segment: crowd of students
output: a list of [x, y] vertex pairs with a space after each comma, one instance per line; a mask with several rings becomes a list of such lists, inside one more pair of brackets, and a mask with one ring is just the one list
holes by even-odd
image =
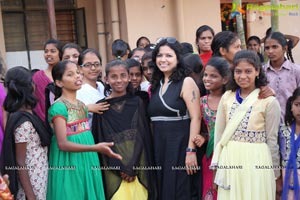
[[100, 54], [94, 49], [81, 49], [77, 44], [69, 43], [62, 45], [60, 41], [51, 39], [44, 43], [44, 58], [48, 65], [46, 69], [33, 72], [21, 66], [12, 67], [5, 73], [1, 71], [0, 100], [3, 110], [0, 114], [1, 174], [9, 175], [9, 188], [16, 199], [139, 199], [151, 199], [155, 200], [180, 199], [299, 199], [300, 159], [300, 66], [294, 63], [291, 50], [297, 43], [297, 37], [290, 37], [279, 32], [268, 32], [263, 39], [264, 54], [261, 50], [261, 40], [256, 36], [249, 37], [247, 41], [248, 50], [241, 50], [241, 41], [235, 33], [228, 31], [216, 33], [210, 26], [204, 25], [197, 29], [195, 41], [198, 52], [193, 53], [191, 44], [184, 43], [172, 37], [162, 37], [152, 44], [148, 38], [143, 36], [137, 40], [136, 48], [132, 50], [127, 42], [117, 38], [112, 44], [113, 59], [103, 67]]

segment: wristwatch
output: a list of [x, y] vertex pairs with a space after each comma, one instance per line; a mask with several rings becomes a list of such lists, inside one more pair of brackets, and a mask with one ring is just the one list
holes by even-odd
[[190, 148], [186, 148], [186, 152], [197, 152], [197, 149]]

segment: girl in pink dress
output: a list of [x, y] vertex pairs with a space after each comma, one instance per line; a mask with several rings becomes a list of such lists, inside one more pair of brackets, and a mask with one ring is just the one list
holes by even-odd
[[[218, 105], [222, 95], [225, 91], [225, 86], [229, 79], [230, 74], [230, 70], [229, 63], [224, 59], [220, 57], [212, 57], [208, 62], [205, 69], [203, 76], [203, 82], [206, 89], [209, 93], [200, 99], [201, 112], [203, 119], [203, 121], [207, 127], [208, 133], [206, 138], [208, 142], [206, 148], [206, 152], [202, 160], [202, 175], [203, 179], [202, 198], [206, 199], [209, 195], [213, 197], [214, 200], [217, 199], [217, 194], [213, 186], [213, 171], [209, 169], [211, 162], [213, 152], [214, 142], [214, 128], [217, 110]], [[194, 139], [195, 144], [200, 147], [202, 142], [199, 136]]]
[[[46, 112], [46, 104], [45, 89], [48, 84], [53, 82], [53, 79], [51, 73], [54, 66], [59, 62], [62, 55], [61, 49], [61, 45], [60, 41], [52, 39], [48, 40], [47, 40], [44, 46], [44, 58], [48, 65], [46, 69], [44, 70], [40, 70], [34, 74], [32, 78], [35, 85], [35, 90], [34, 94], [38, 100], [38, 102], [35, 108], [34, 109], [35, 113], [45, 122], [46, 118], [45, 116]], [[54, 95], [52, 95], [51, 100], [54, 101]]]

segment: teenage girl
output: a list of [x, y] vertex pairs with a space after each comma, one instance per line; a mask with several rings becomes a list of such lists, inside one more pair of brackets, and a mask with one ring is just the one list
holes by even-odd
[[130, 77], [128, 68], [126, 62], [118, 59], [110, 62], [105, 66], [106, 78], [106, 88], [105, 93], [107, 97], [99, 102], [107, 101], [111, 107], [101, 115], [94, 113], [93, 120], [93, 132], [95, 141], [114, 142], [113, 149], [123, 157], [122, 161], [102, 155], [100, 156], [103, 166], [108, 169], [103, 171], [106, 199], [118, 200], [125, 199], [132, 200], [137, 199], [142, 200], [151, 199], [155, 199], [155, 193], [153, 188], [155, 186], [153, 170], [147, 170], [153, 161], [152, 156], [150, 130], [145, 111], [145, 107], [141, 99], [133, 94], [131, 91]]
[[206, 25], [202, 25], [204, 26], [200, 26], [196, 31], [196, 40], [195, 40], [198, 52], [204, 66], [205, 66], [208, 61], [212, 56], [212, 51], [211, 46], [213, 38], [215, 34], [213, 29], [210, 26]]
[[69, 60], [77, 64], [78, 62], [81, 51], [82, 51], [79, 45], [74, 43], [69, 43], [65, 44], [62, 48], [62, 56], [61, 60]]
[[[288, 45], [285, 37], [282, 33], [278, 32], [274, 32], [266, 37], [265, 42], [265, 50], [267, 57], [268, 55], [269, 60], [263, 67], [267, 76], [269, 83], [268, 85], [275, 91], [276, 95], [281, 107], [281, 123], [284, 123], [285, 110], [286, 106], [287, 99], [291, 96], [294, 90], [298, 87], [300, 87], [300, 66], [293, 63], [291, 51]], [[286, 59], [285, 54], [288, 54]]]
[[237, 52], [241, 50], [241, 42], [237, 34], [234, 33], [230, 31], [224, 31], [217, 33], [214, 37], [211, 44], [211, 47], [213, 54], [211, 55], [216, 56], [222, 57], [225, 58], [230, 64], [231, 69], [233, 66], [233, 60], [234, 56]]
[[267, 78], [262, 70], [259, 58], [255, 52], [246, 50], [242, 50], [235, 54], [233, 61], [233, 77], [231, 84], [229, 85], [230, 91], [225, 92], [220, 101], [218, 106], [216, 118], [214, 140], [214, 152], [210, 166], [217, 169], [214, 181], [218, 186], [218, 196], [223, 199], [242, 199], [246, 200], [259, 199], [275, 199], [275, 179], [280, 176], [279, 163], [278, 133], [280, 118], [280, 109], [279, 104], [276, 98], [272, 96], [262, 99], [258, 98], [260, 87], [267, 85]]
[[132, 58], [126, 60], [126, 63], [128, 67], [130, 76], [130, 80], [131, 84], [135, 91], [137, 91], [141, 90], [141, 88], [140, 84], [142, 83], [143, 77], [143, 72], [141, 66], [141, 64], [136, 60]]
[[247, 48], [248, 50], [252, 50], [256, 52], [260, 59], [261, 63], [264, 63], [264, 58], [260, 51], [261, 49], [261, 45], [260, 38], [257, 36], [250, 36], [247, 40]]
[[[7, 96], [4, 102], [4, 108], [9, 113], [4, 136], [3, 151], [1, 156], [2, 172], [3, 174], [8, 173], [10, 180], [10, 184], [9, 186], [16, 199], [46, 199], [48, 172], [48, 158], [47, 153], [49, 148], [46, 146], [50, 144], [50, 135], [41, 119], [32, 111], [38, 102], [34, 95], [34, 87], [31, 76], [31, 72], [27, 69], [19, 66], [9, 69], [5, 78], [5, 85], [7, 89]], [[10, 169], [12, 167], [15, 169]]]
[[[49, 102], [53, 102], [54, 95], [53, 94], [45, 95], [45, 90], [48, 84], [52, 83], [53, 79], [51, 73], [54, 66], [59, 62], [62, 55], [61, 48], [61, 42], [57, 40], [52, 39], [48, 39], [50, 40], [47, 40], [44, 46], [44, 58], [48, 65], [46, 69], [44, 70], [40, 70], [35, 73], [34, 74], [32, 78], [35, 85], [35, 89], [34, 93], [38, 100], [38, 102], [34, 110], [39, 117], [44, 121], [46, 120], [47, 111], [46, 110], [46, 104]], [[50, 100], [47, 102], [48, 95]]]
[[117, 159], [121, 159], [120, 155], [113, 153], [110, 148], [114, 143], [99, 143], [95, 144], [88, 122], [88, 111], [86, 106], [80, 101], [76, 99], [76, 91], [82, 86], [82, 77], [77, 64], [67, 60], [59, 62], [53, 69], [52, 76], [56, 87], [55, 94], [57, 99], [48, 110], [48, 119], [54, 133], [52, 139], [50, 148], [49, 167], [50, 167], [48, 179], [47, 199], [51, 200], [62, 199], [104, 199], [104, 192], [98, 156], [96, 152], [104, 153]]
[[130, 47], [128, 43], [120, 39], [117, 39], [113, 41], [112, 46], [112, 55], [114, 59], [117, 59], [126, 60], [131, 51]]
[[[216, 193], [213, 189], [213, 171], [209, 169], [211, 162], [213, 152], [214, 142], [214, 128], [217, 110], [219, 102], [222, 96], [225, 91], [225, 86], [228, 81], [230, 76], [230, 72], [229, 63], [224, 59], [220, 57], [212, 57], [208, 62], [205, 69], [203, 76], [203, 82], [208, 94], [200, 98], [201, 113], [205, 124], [207, 126], [208, 134], [207, 139], [208, 143], [206, 149], [206, 153], [202, 160], [202, 169], [203, 181], [202, 196], [203, 198], [210, 193], [212, 193], [214, 198], [213, 199], [217, 197]], [[193, 140], [197, 146], [201, 146], [202, 138], [197, 137]]]
[[282, 159], [282, 166], [285, 168], [282, 170], [283, 178], [283, 187], [282, 200], [295, 200], [300, 198], [299, 195], [300, 167], [300, 139], [299, 135], [300, 131], [300, 88], [298, 87], [293, 93], [293, 95], [287, 100], [286, 109], [285, 120], [285, 124], [281, 125], [279, 133], [280, 135], [280, 147]]
[[83, 83], [81, 88], [77, 91], [76, 98], [84, 103], [88, 107], [89, 115], [88, 113], [89, 123], [91, 127], [93, 113], [101, 114], [108, 109], [109, 105], [104, 102], [96, 105], [96, 102], [104, 98], [104, 86], [102, 82], [98, 81], [98, 77], [102, 75], [102, 59], [98, 51], [92, 48], [88, 48], [81, 52], [78, 63], [80, 66], [81, 71], [83, 75]]

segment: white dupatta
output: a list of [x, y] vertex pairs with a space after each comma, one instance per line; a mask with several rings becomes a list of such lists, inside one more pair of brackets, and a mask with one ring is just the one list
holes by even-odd
[[[259, 89], [255, 89], [245, 98], [241, 104], [237, 109], [234, 114], [234, 115], [228, 122], [219, 142], [217, 144], [214, 150], [214, 153], [212, 159], [211, 166], [210, 166], [212, 169], [217, 168], [220, 162], [225, 167], [230, 167], [228, 166], [227, 155], [227, 144], [232, 136], [233, 135], [249, 109], [254, 103], [258, 98]], [[215, 183], [217, 184], [225, 189], [230, 189], [230, 186], [229, 181], [227, 177], [228, 170], [224, 169], [220, 170], [217, 170], [215, 178]]]

